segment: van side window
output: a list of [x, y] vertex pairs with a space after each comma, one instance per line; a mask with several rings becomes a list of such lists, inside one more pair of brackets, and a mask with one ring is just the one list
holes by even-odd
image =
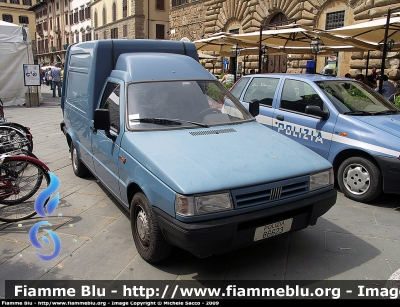
[[66, 100], [73, 105], [78, 109], [86, 113], [87, 111], [88, 102], [87, 104], [88, 98], [88, 93], [89, 75], [86, 73], [77, 72], [73, 71], [69, 71], [67, 80], [68, 84], [66, 92]]
[[243, 100], [248, 102], [254, 99], [258, 99], [262, 105], [267, 106], [272, 106], [273, 99], [275, 92], [279, 79], [277, 78], [261, 78], [255, 77], [252, 81], [247, 89]]
[[100, 109], [108, 109], [110, 113], [110, 123], [111, 129], [117, 133], [119, 133], [120, 121], [120, 112], [119, 107], [120, 103], [119, 98], [120, 100], [120, 89], [119, 84], [109, 82], [107, 85], [100, 104]]
[[284, 85], [281, 98], [280, 107], [282, 109], [303, 113], [305, 113], [306, 106], [310, 105], [319, 106], [324, 111], [324, 105], [322, 99], [308, 83], [298, 80], [286, 79]]

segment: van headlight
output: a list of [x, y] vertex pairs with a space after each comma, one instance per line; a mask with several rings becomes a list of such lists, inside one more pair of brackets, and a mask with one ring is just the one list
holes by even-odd
[[184, 216], [193, 216], [224, 211], [231, 210], [233, 209], [232, 201], [229, 192], [225, 192], [227, 193], [211, 194], [205, 195], [187, 196], [176, 194], [175, 203], [175, 213]]
[[310, 175], [310, 186], [309, 190], [311, 191], [325, 187], [331, 185], [333, 185], [334, 181], [334, 177], [333, 170], [331, 167], [331, 169], [321, 172], [313, 174]]

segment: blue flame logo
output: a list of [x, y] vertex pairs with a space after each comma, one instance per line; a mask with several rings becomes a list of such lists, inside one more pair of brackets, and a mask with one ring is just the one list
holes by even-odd
[[46, 215], [45, 210], [45, 204], [47, 199], [59, 188], [60, 184], [60, 180], [51, 172], [49, 172], [50, 178], [50, 182], [49, 186], [38, 195], [35, 201], [35, 203], [34, 208], [37, 213], [43, 217], [47, 217], [47, 216], [52, 214], [57, 206], [59, 201], [59, 193], [57, 193], [55, 197], [48, 201], [46, 208], [48, 215]]
[[[56, 208], [59, 202], [59, 192], [53, 198], [48, 201], [46, 207], [46, 200], [59, 188], [60, 184], [60, 180], [51, 172], [49, 172], [50, 179], [50, 183], [48, 187], [39, 194], [36, 199], [34, 207], [36, 212], [42, 217], [46, 217], [52, 214]], [[49, 261], [53, 259], [58, 256], [61, 251], [61, 242], [57, 234], [50, 230], [45, 229], [46, 233], [50, 236], [54, 243], [54, 252], [50, 255], [44, 255], [37, 252], [36, 253], [39, 258], [45, 261]], [[37, 237], [38, 233], [40, 227], [44, 225], [53, 226], [47, 221], [43, 221], [37, 223], [33, 225], [29, 232], [29, 238], [32, 245], [39, 249], [44, 249]], [[51, 244], [49, 240], [46, 236], [42, 236], [42, 240], [46, 245]]]

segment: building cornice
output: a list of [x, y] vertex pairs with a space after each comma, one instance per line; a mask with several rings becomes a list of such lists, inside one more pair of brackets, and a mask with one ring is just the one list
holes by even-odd
[[34, 11], [39, 8], [42, 7], [47, 6], [47, 2], [43, 1], [40, 2], [35, 4], [27, 9], [29, 11]]

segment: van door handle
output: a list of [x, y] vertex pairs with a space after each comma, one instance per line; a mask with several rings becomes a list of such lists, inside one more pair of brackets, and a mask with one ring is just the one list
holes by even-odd
[[279, 114], [276, 118], [281, 121], [284, 121], [284, 116], [280, 115]]

